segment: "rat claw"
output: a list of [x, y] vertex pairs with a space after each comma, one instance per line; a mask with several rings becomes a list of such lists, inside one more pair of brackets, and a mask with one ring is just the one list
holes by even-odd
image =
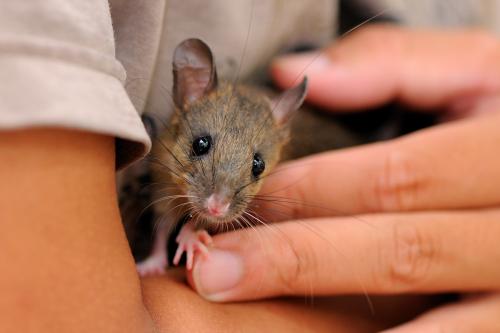
[[176, 267], [179, 263], [181, 258], [183, 253], [184, 253], [185, 249], [185, 248], [184, 244], [180, 244], [177, 249], [173, 260], [173, 263]]
[[209, 251], [206, 245], [202, 243], [198, 243], [194, 245], [194, 248], [200, 251], [205, 257], [205, 258], [208, 257], [209, 253]]
[[211, 237], [206, 230], [200, 230], [198, 233], [199, 240], [204, 243], [204, 244], [208, 246], [212, 245], [212, 239]]
[[149, 276], [157, 274], [165, 274], [166, 258], [159, 256], [152, 256], [141, 262], [136, 265], [138, 273], [142, 277]]
[[179, 245], [174, 258], [174, 264], [178, 265], [183, 253], [186, 252], [186, 267], [189, 271], [192, 269], [196, 252], [200, 252], [205, 258], [209, 256], [209, 251], [208, 246], [212, 245], [212, 241], [211, 237], [206, 230], [196, 230], [193, 226], [189, 224], [184, 225], [178, 235], [176, 240]]
[[187, 252], [187, 256], [186, 267], [188, 270], [191, 270], [193, 266], [193, 263], [194, 253], [193, 249], [189, 249]]

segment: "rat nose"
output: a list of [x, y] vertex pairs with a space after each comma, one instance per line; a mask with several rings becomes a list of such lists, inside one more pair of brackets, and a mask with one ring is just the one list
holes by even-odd
[[215, 193], [211, 195], [210, 196], [206, 202], [206, 207], [209, 214], [216, 217], [222, 217], [228, 212], [230, 204], [230, 200], [226, 197]]

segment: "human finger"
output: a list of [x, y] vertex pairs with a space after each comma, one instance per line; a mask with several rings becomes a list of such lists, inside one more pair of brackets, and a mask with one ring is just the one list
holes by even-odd
[[436, 212], [365, 216], [365, 220], [370, 221], [371, 227], [349, 218], [317, 219], [306, 221], [291, 221], [261, 229], [219, 235], [214, 239], [215, 247], [208, 258], [198, 258], [193, 269], [191, 282], [195, 289], [206, 298], [215, 301], [228, 301], [254, 299], [282, 295], [292, 295], [371, 294], [390, 294], [496, 290], [500, 288], [500, 268], [494, 264], [500, 260], [497, 236], [500, 232], [500, 210], [463, 212]]
[[500, 159], [496, 153], [500, 137], [498, 126], [500, 122], [500, 113], [496, 112], [490, 115], [475, 117], [434, 127], [394, 140], [346, 150], [326, 153], [287, 163], [280, 167], [267, 177], [262, 190], [255, 198], [252, 206], [255, 211], [270, 221], [323, 216], [358, 214], [362, 213], [491, 207], [500, 204], [500, 189], [497, 185], [500, 180]]
[[409, 322], [390, 330], [384, 331], [384, 333], [414, 333], [427, 332], [431, 333], [446, 332], [466, 333], [471, 332], [495, 333], [500, 331], [500, 322], [498, 319], [500, 316], [500, 294], [491, 294], [473, 298], [466, 301], [441, 307], [431, 311]]
[[376, 25], [362, 28], [339, 40], [324, 50], [300, 55], [283, 56], [276, 59], [271, 66], [271, 73], [278, 85], [287, 88], [297, 83], [304, 74], [308, 76], [309, 82], [308, 100], [313, 103], [334, 110], [353, 110], [378, 106], [393, 100], [398, 100], [417, 108], [432, 109], [464, 104], [464, 100], [469, 101], [480, 96], [489, 95], [500, 91], [500, 46], [497, 39], [492, 35], [480, 30], [470, 30], [442, 31], [408, 29], [387, 25]]

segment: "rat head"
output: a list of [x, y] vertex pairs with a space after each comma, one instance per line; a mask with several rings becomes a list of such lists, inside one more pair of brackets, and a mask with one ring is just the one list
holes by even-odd
[[172, 177], [182, 191], [188, 198], [191, 211], [205, 221], [214, 223], [227, 222], [234, 220], [241, 216], [254, 196], [259, 190], [263, 179], [278, 162], [283, 145], [287, 142], [289, 129], [288, 123], [291, 116], [301, 105], [305, 97], [307, 82], [305, 78], [299, 85], [274, 98], [269, 98], [262, 93], [242, 86], [218, 81], [213, 56], [208, 46], [198, 39], [187, 39], [176, 48], [173, 61], [174, 86], [173, 97], [177, 111], [172, 123], [175, 143], [172, 148], [171, 160], [177, 167], [177, 172], [172, 172]]

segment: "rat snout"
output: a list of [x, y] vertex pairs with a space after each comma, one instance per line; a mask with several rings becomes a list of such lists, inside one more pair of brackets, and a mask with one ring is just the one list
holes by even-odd
[[218, 194], [219, 193], [214, 193], [210, 195], [206, 201], [206, 208], [209, 214], [215, 217], [221, 217], [227, 214], [230, 204], [230, 200], [227, 196]]

